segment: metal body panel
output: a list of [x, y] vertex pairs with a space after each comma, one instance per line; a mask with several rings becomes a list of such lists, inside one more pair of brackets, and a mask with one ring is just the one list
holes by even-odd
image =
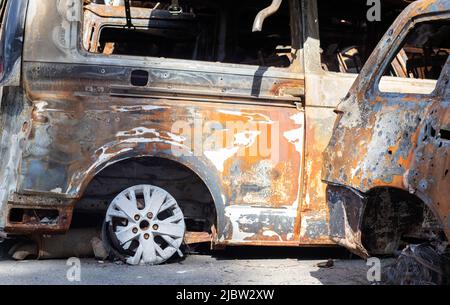
[[[203, 179], [215, 198], [218, 214], [223, 215], [227, 206], [256, 206], [297, 211], [300, 195], [299, 185], [291, 181], [301, 181], [302, 149], [301, 142], [284, 134], [294, 131], [302, 136], [305, 116], [294, 107], [281, 107], [245, 105], [237, 99], [234, 103], [240, 108], [226, 103], [196, 102], [180, 99], [141, 97], [122, 96], [110, 96], [107, 87], [126, 82], [127, 68], [104, 67], [105, 73], [96, 72], [102, 69], [97, 66], [84, 66], [25, 62], [27, 96], [34, 102], [33, 117], [20, 171], [19, 192], [32, 193], [58, 193], [70, 198], [79, 198], [91, 179], [104, 168], [116, 162], [134, 157], [149, 156], [164, 157], [180, 162], [193, 170]], [[270, 133], [278, 133], [280, 149], [266, 151], [264, 142]], [[285, 241], [294, 238], [293, 231], [281, 232]], [[105, 88], [105, 93], [93, 93], [85, 88]], [[195, 132], [198, 128], [204, 133], [199, 144]], [[215, 143], [210, 149], [204, 146], [211, 137]], [[219, 232], [223, 232], [225, 224], [219, 223]], [[69, 125], [72, 132], [66, 132]]]
[[[20, 100], [23, 107], [6, 119], [10, 124], [16, 116], [24, 119], [8, 127], [8, 132], [22, 138], [21, 145], [10, 147], [5, 133], [2, 148], [11, 161], [6, 175], [0, 174], [2, 186], [6, 188], [0, 203], [2, 213], [18, 206], [40, 207], [42, 198], [52, 198], [53, 207], [73, 208], [95, 176], [113, 164], [136, 157], [160, 157], [179, 162], [195, 172], [207, 186], [214, 200], [217, 216], [217, 244], [225, 244], [305, 246], [334, 244], [329, 238], [329, 222], [325, 183], [321, 181], [323, 164], [322, 154], [333, 132], [334, 108], [347, 93], [357, 75], [325, 72], [321, 69], [316, 0], [304, 0], [296, 18], [291, 18], [291, 26], [300, 20], [304, 28], [292, 28], [296, 42], [305, 41], [290, 69], [148, 57], [110, 56], [89, 53], [82, 31], [83, 25], [104, 20], [97, 14], [86, 14], [93, 19], [85, 19], [81, 2], [71, 0], [49, 1], [30, 0], [27, 13], [26, 36], [23, 57], [23, 85]], [[148, 83], [142, 86], [133, 86], [130, 79], [136, 70], [148, 72]], [[8, 225], [4, 214], [0, 225], [17, 234], [24, 229]], [[137, 20], [149, 11], [132, 9], [131, 14]], [[104, 14], [114, 14], [115, 8], [109, 8]], [[71, 222], [62, 222], [66, 230]], [[201, 130], [200, 138], [194, 131]]]
[[[158, 157], [170, 159], [186, 166], [196, 173], [208, 187], [215, 202], [217, 217], [217, 243], [238, 244], [298, 245], [302, 197], [305, 121], [304, 111], [295, 104], [301, 101], [301, 97], [291, 95], [292, 91], [301, 93], [304, 86], [304, 74], [285, 69], [265, 68], [240, 65], [202, 63], [182, 60], [165, 60], [124, 56], [103, 56], [86, 53], [81, 46], [81, 6], [71, 6], [72, 1], [59, 1], [54, 6], [50, 2], [30, 1], [23, 64], [23, 89], [32, 111], [23, 131], [26, 137], [22, 151], [15, 151], [20, 156], [16, 194], [9, 197], [9, 208], [34, 204], [17, 200], [17, 195], [24, 194], [29, 198], [59, 197], [63, 205], [74, 206], [92, 179], [105, 168], [120, 161], [138, 157]], [[134, 70], [148, 70], [150, 80], [146, 86], [136, 87], [129, 83]], [[303, 238], [304, 243], [330, 243], [323, 229], [320, 234], [312, 233]], [[6, 225], [8, 231], [18, 233], [22, 229], [12, 226]], [[327, 222], [320, 220], [322, 227]]]

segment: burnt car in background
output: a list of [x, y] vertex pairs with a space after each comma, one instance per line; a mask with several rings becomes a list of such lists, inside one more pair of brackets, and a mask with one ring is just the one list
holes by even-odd
[[[419, 1], [409, 6], [399, 17], [375, 49], [349, 93], [336, 109], [338, 116], [331, 140], [324, 154], [324, 181], [328, 184], [327, 197], [330, 210], [330, 234], [333, 240], [362, 257], [394, 254], [407, 247], [399, 262], [409, 274], [412, 282], [417, 274], [411, 276], [414, 271], [428, 268], [442, 277], [449, 269], [448, 244], [450, 233], [450, 87], [450, 1]], [[387, 88], [386, 83], [392, 76], [393, 67], [402, 62], [405, 69], [400, 77], [414, 79], [419, 88], [400, 91]], [[432, 275], [421, 280], [433, 281]], [[429, 87], [429, 92], [423, 92], [423, 86]]]
[[[406, 5], [404, 1], [387, 1], [383, 6], [385, 13], [382, 22], [367, 23], [365, 1], [347, 1], [343, 4], [326, 0], [224, 1], [151, 1], [11, 0], [2, 2], [2, 21], [0, 50], [2, 98], [1, 102], [0, 227], [5, 236], [56, 236], [81, 227], [103, 226], [103, 243], [117, 256], [133, 264], [141, 262], [160, 263], [179, 253], [182, 245], [210, 242], [214, 248], [234, 245], [273, 246], [335, 246], [329, 237], [326, 186], [322, 181], [322, 153], [330, 139], [336, 115], [333, 111], [340, 99], [344, 97], [379, 38]], [[418, 88], [425, 91], [433, 84], [417, 85], [415, 80], [392, 79], [387, 86], [399, 90]], [[396, 64], [392, 73], [401, 73], [406, 67]], [[46, 257], [50, 251], [37, 251], [40, 258]]]

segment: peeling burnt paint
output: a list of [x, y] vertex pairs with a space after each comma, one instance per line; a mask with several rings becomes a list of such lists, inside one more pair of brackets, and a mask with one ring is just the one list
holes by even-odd
[[28, 129], [23, 129], [24, 126], [29, 125], [29, 118], [31, 113], [31, 109], [24, 99], [22, 91], [16, 88], [11, 87], [9, 88], [3, 88], [2, 96], [1, 111], [2, 135], [0, 145], [2, 160], [0, 164], [0, 227], [5, 227], [7, 215], [5, 208], [9, 195], [15, 191], [16, 185], [18, 178], [18, 174], [17, 170], [20, 165], [20, 158], [16, 157], [23, 152], [23, 144], [29, 131]]
[[254, 207], [234, 206], [230, 206], [225, 209], [225, 214], [227, 221], [228, 240], [238, 240], [245, 244], [257, 244], [285, 242], [295, 242], [294, 237], [294, 226], [297, 212], [296, 209], [267, 209]]
[[[336, 74], [310, 69], [304, 73], [304, 66], [310, 67], [321, 55], [316, 38], [309, 27], [317, 27], [316, 11], [309, 0], [301, 3], [305, 16], [293, 16], [291, 22], [299, 44], [302, 36], [308, 37], [305, 46], [292, 66], [286, 69], [269, 68], [236, 64], [210, 63], [145, 57], [115, 56], [88, 53], [96, 51], [101, 25], [125, 26], [124, 11], [119, 7], [108, 7], [91, 4], [83, 9], [80, 1], [65, 0], [55, 1], [30, 0], [23, 57], [21, 99], [26, 109], [8, 119], [24, 118], [3, 134], [10, 137], [1, 144], [12, 162], [0, 164], [7, 169], [7, 175], [0, 174], [2, 186], [6, 186], [0, 203], [2, 214], [9, 202], [17, 207], [28, 205], [14, 199], [16, 195], [29, 195], [29, 206], [35, 198], [59, 198], [63, 203], [55, 203], [55, 207], [70, 209], [79, 203], [91, 181], [105, 170], [126, 160], [144, 157], [158, 157], [178, 162], [197, 174], [208, 188], [214, 200], [217, 217], [217, 234], [212, 235], [217, 244], [280, 245], [330, 245], [326, 199], [326, 184], [321, 181], [322, 167], [322, 152], [331, 137], [335, 115], [332, 109], [347, 92], [356, 76], [348, 74]], [[219, 144], [198, 152], [195, 134], [172, 129], [177, 121], [187, 122], [193, 130], [196, 123], [214, 122], [215, 128], [208, 129], [200, 136], [201, 143], [213, 138]], [[153, 10], [132, 8], [133, 25], [146, 25]], [[131, 80], [134, 71], [143, 71], [148, 78], [146, 85], [134, 86]], [[226, 128], [229, 121], [240, 123], [244, 127], [233, 130]], [[194, 232], [191, 240], [207, 239], [207, 235]], [[259, 146], [277, 147], [269, 153], [260, 151]], [[290, 4], [300, 12], [299, 1], [290, 0]], [[20, 147], [7, 145], [24, 137]], [[8, 230], [19, 234], [23, 229], [10, 226]], [[70, 222], [65, 222], [61, 227], [66, 230]], [[272, 136], [276, 141], [267, 144]], [[305, 25], [297, 24], [305, 19]]]
[[419, 131], [419, 137], [417, 145], [414, 152], [409, 170], [405, 176], [404, 186], [412, 193], [417, 193], [420, 198], [428, 205], [429, 205], [438, 217], [448, 237], [450, 236], [450, 226], [448, 226], [450, 209], [449, 203], [450, 193], [450, 178], [449, 174], [450, 166], [450, 139], [445, 137], [445, 132], [450, 129], [450, 103], [448, 99], [448, 83], [447, 85], [447, 97], [442, 100], [437, 100], [433, 102], [428, 107], [421, 124], [418, 129]]

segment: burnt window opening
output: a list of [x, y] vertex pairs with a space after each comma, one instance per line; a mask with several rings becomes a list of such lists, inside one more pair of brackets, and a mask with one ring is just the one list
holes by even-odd
[[[265, 20], [262, 32], [252, 32], [252, 26], [255, 18], [260, 11], [271, 4], [272, 0], [248, 0], [244, 1], [228, 0], [215, 1], [199, 0], [180, 0], [181, 13], [171, 13], [171, 1], [163, 0], [158, 3], [153, 1], [131, 1], [132, 27], [127, 27], [124, 6], [114, 6], [104, 5], [99, 1], [94, 2], [88, 1], [85, 7], [85, 33], [94, 33], [85, 37], [84, 45], [90, 52], [108, 55], [122, 55], [178, 59], [287, 68], [292, 64], [298, 46], [292, 47], [292, 41], [290, 23], [290, 5], [288, 0], [283, 1], [279, 10]], [[90, 22], [95, 17], [97, 22]]]
[[[424, 80], [429, 80], [426, 92], [415, 88], [407, 88], [408, 90], [402, 93], [416, 93], [429, 94], [433, 92], [437, 84], [436, 80], [438, 80], [446, 63], [449, 58], [450, 52], [450, 20], [438, 20], [436, 21], [424, 22], [417, 25], [410, 31], [383, 74], [385, 76], [407, 79]], [[382, 92], [398, 92], [398, 90], [391, 90], [382, 80], [379, 86]]]
[[390, 65], [385, 74], [386, 75], [406, 78], [425, 79], [437, 80], [439, 77], [450, 53], [450, 21], [439, 21], [421, 23], [412, 30], [408, 35], [404, 43], [393, 60], [394, 64]]
[[339, 1], [319, 0], [318, 3], [319, 25], [319, 30], [321, 49], [322, 68], [326, 71], [348, 73], [359, 73], [379, 41], [383, 36], [395, 19], [402, 11], [408, 3], [404, 1], [395, 1], [383, 2], [382, 9], [382, 21], [372, 22], [367, 21], [367, 12], [370, 7], [366, 5], [366, 1], [356, 0]]

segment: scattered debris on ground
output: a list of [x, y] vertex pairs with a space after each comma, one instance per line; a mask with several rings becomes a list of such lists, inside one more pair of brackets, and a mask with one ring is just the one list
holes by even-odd
[[[73, 257], [94, 257], [94, 250], [91, 241], [101, 234], [98, 231], [89, 227], [88, 229], [74, 229], [63, 235], [46, 235], [34, 236], [29, 239], [17, 242], [9, 251], [9, 253], [15, 260], [36, 259], [59, 259]], [[103, 254], [96, 243], [96, 250], [99, 255]]]
[[322, 268], [330, 268], [334, 266], [334, 261], [333, 259], [329, 259], [325, 262], [321, 262], [316, 265], [317, 267]]

